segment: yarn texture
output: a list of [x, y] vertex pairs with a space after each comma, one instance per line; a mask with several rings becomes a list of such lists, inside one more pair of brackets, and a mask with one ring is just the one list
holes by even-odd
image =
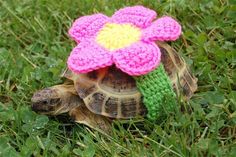
[[102, 14], [95, 14], [81, 17], [75, 21], [69, 31], [69, 35], [79, 44], [72, 50], [67, 62], [69, 69], [76, 73], [85, 73], [114, 64], [124, 72], [133, 76], [137, 76], [146, 74], [154, 70], [160, 63], [161, 53], [159, 48], [155, 43], [156, 40], [167, 41], [175, 40], [181, 35], [181, 26], [173, 18], [165, 16], [153, 21], [157, 16], [155, 11], [141, 6], [134, 6], [130, 7], [126, 7], [115, 12], [112, 18]]
[[176, 105], [176, 95], [174, 91], [173, 90], [171, 82], [165, 71], [164, 67], [161, 63], [160, 66], [153, 71], [149, 73], [146, 75], [135, 77], [137, 88], [139, 89], [143, 96], [143, 101], [148, 111], [147, 117], [151, 120], [155, 120], [158, 119], [167, 113], [173, 112]]
[[100, 13], [81, 17], [75, 21], [69, 31], [69, 36], [77, 42], [77, 46], [72, 51], [67, 61], [68, 67], [70, 70], [76, 73], [85, 73], [115, 64], [119, 69], [135, 78], [137, 87], [143, 96], [143, 100], [148, 112], [147, 117], [152, 120], [155, 120], [161, 117], [165, 111], [172, 111], [176, 104], [176, 96], [174, 92], [169, 78], [165, 72], [163, 65], [161, 63], [161, 52], [155, 41], [172, 41], [178, 39], [181, 34], [181, 25], [171, 17], [166, 16], [156, 19], [156, 12], [142, 6], [133, 6], [131, 7], [126, 7], [115, 12], [112, 17], [108, 17]]
[[[99, 32], [96, 38], [97, 43], [99, 43], [99, 44], [112, 52], [115, 50], [131, 45], [131, 44], [139, 41], [141, 36], [141, 32], [139, 28], [134, 26], [130, 24], [123, 24], [107, 23]], [[113, 37], [115, 36], [116, 38]]]

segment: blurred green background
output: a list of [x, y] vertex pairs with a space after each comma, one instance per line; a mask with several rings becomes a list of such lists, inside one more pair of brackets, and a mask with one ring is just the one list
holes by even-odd
[[[87, 157], [98, 156], [147, 156], [219, 156], [236, 157], [236, 152], [236, 59], [236, 0], [128, 0], [124, 1], [118, 0], [18, 0], [0, 0], [0, 156], [6, 157], [55, 156], [83, 156]], [[30, 110], [30, 101], [34, 91], [63, 82], [59, 76], [66, 66], [66, 59], [75, 44], [68, 36], [67, 32], [73, 20], [81, 16], [101, 12], [107, 15], [112, 15], [117, 9], [133, 5], [143, 5], [154, 10], [160, 15], [169, 15], [177, 19], [183, 27], [183, 34], [179, 40], [170, 44], [180, 53], [184, 55], [193, 72], [198, 78], [199, 89], [191, 100], [187, 103], [180, 103], [178, 111], [163, 121], [154, 123], [144, 119], [121, 122], [115, 122], [111, 136], [72, 122], [68, 117], [50, 117], [38, 115]]]

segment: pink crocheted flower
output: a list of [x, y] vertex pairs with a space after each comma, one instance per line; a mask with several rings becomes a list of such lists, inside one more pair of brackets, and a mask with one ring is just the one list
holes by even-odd
[[143, 75], [155, 69], [159, 65], [161, 57], [160, 49], [158, 47], [155, 43], [156, 40], [163, 41], [170, 41], [175, 40], [181, 35], [181, 26], [175, 20], [170, 17], [166, 16], [153, 21], [156, 17], [156, 12], [142, 6], [125, 7], [115, 12], [115, 13], [112, 17], [108, 17], [102, 14], [97, 14], [81, 17], [75, 21], [69, 31], [69, 34], [78, 44], [72, 51], [68, 59], [68, 65], [69, 69], [76, 73], [85, 73], [114, 64], [123, 71], [131, 75]]

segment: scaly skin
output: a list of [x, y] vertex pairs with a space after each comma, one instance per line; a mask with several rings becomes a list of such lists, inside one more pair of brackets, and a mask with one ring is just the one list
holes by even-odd
[[52, 115], [56, 115], [67, 112], [74, 108], [83, 104], [83, 102], [77, 94], [74, 88], [74, 85], [67, 85], [61, 84], [63, 85], [57, 85], [52, 87], [46, 88], [42, 90], [36, 92], [33, 96], [31, 100], [32, 104], [32, 109], [37, 112], [43, 114]]
[[52, 115], [58, 115], [64, 113], [69, 112], [69, 115], [73, 118], [75, 122], [79, 123], [84, 124], [92, 128], [100, 129], [106, 132], [109, 132], [111, 128], [111, 120], [110, 120], [103, 116], [97, 115], [88, 110], [83, 101], [77, 94], [74, 88], [74, 85], [64, 84], [60, 85], [58, 85], [47, 88], [44, 89], [36, 92], [33, 96], [31, 100], [32, 102], [32, 110], [41, 114]]

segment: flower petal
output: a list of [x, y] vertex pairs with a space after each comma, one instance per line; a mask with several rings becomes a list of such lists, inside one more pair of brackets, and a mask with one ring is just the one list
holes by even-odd
[[75, 41], [79, 42], [83, 40], [84, 39], [89, 38], [95, 36], [98, 31], [102, 28], [105, 23], [109, 21], [109, 18], [106, 16], [102, 14], [95, 14], [93, 15], [85, 16], [81, 17], [76, 20], [75, 21], [72, 26], [69, 30], [69, 34]]
[[155, 43], [149, 43], [139, 42], [134, 44], [129, 47], [118, 50], [114, 53], [113, 58], [114, 61], [117, 67], [119, 68], [130, 75], [134, 75], [136, 76], [145, 74], [153, 70], [159, 65], [161, 57], [160, 49], [158, 47]]
[[122, 23], [131, 23], [141, 28], [145, 28], [150, 25], [154, 18], [155, 20], [156, 16], [156, 12], [150, 9], [146, 8], [142, 6], [134, 6], [132, 7], [126, 7], [115, 12], [111, 20], [115, 22]]
[[76, 73], [84, 73], [88, 72], [101, 68], [112, 65], [113, 64], [112, 57], [111, 53], [98, 45], [98, 44], [95, 43], [97, 42], [85, 40], [78, 44], [72, 51], [69, 57], [67, 62], [68, 66], [69, 69]]
[[172, 18], [167, 16], [163, 17], [162, 17], [153, 22], [151, 26], [146, 28], [143, 32], [143, 37], [142, 37], [144, 41], [154, 41], [158, 40], [163, 41], [172, 41], [178, 39], [181, 34], [181, 27], [179, 23]]

